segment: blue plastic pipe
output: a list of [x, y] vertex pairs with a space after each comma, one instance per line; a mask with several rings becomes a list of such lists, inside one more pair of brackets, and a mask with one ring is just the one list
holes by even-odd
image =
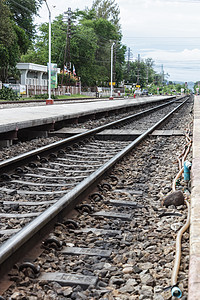
[[189, 161], [185, 161], [184, 164], [184, 179], [185, 181], [189, 181], [190, 179], [190, 170], [192, 165]]

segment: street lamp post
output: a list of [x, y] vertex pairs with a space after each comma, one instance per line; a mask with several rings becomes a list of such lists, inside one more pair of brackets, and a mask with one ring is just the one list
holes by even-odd
[[114, 41], [111, 46], [111, 89], [110, 98], [108, 99], [113, 100], [113, 48], [115, 44]]
[[49, 14], [49, 66], [48, 87], [48, 96], [49, 96], [47, 100], [46, 99], [46, 104], [53, 104], [54, 102], [52, 98], [51, 100], [51, 12], [47, 3], [47, 0], [44, 0], [46, 4]]

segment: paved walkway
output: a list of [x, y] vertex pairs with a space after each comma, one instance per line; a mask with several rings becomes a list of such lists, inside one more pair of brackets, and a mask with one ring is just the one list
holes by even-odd
[[189, 279], [189, 283], [188, 300], [200, 300], [200, 96], [196, 96], [194, 103], [194, 118], [193, 141], [193, 151], [192, 174], [192, 183], [191, 206], [191, 213], [190, 234], [190, 256]]
[[50, 105], [26, 107], [8, 108], [0, 109], [0, 133], [14, 130], [47, 124], [59, 121], [78, 117], [83, 116], [89, 114], [93, 114], [99, 111], [107, 111], [112, 110], [113, 107], [117, 108], [121, 108], [127, 106], [133, 106], [150, 102], [160, 101], [164, 99], [168, 99], [172, 97], [166, 96], [155, 96], [153, 97], [149, 97], [132, 99], [112, 100], [104, 100], [92, 102], [60, 104], [55, 103], [54, 105]]

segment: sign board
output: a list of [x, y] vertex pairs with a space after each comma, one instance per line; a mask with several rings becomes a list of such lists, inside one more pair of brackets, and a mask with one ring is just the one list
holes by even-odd
[[20, 85], [20, 94], [22, 95], [26, 95], [26, 85]]
[[26, 85], [14, 84], [8, 83], [10, 84], [3, 84], [3, 86], [7, 88], [11, 88], [18, 96], [22, 95], [26, 95]]
[[136, 85], [136, 88], [140, 88], [140, 85]]
[[[114, 87], [116, 83], [114, 82], [112, 82], [112, 84]], [[111, 82], [109, 82], [110, 87], [111, 86]]]
[[[51, 67], [51, 88], [57, 88], [57, 75], [58, 71], [57, 64], [53, 64], [52, 62]], [[47, 64], [48, 70], [49, 73], [49, 64]]]
[[51, 88], [57, 88], [57, 64], [51, 64]]

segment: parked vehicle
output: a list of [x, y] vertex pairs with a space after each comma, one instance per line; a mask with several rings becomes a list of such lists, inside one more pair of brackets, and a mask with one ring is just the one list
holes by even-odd
[[144, 89], [143, 88], [142, 95], [146, 95], [147, 97], [148, 93], [148, 90]]

